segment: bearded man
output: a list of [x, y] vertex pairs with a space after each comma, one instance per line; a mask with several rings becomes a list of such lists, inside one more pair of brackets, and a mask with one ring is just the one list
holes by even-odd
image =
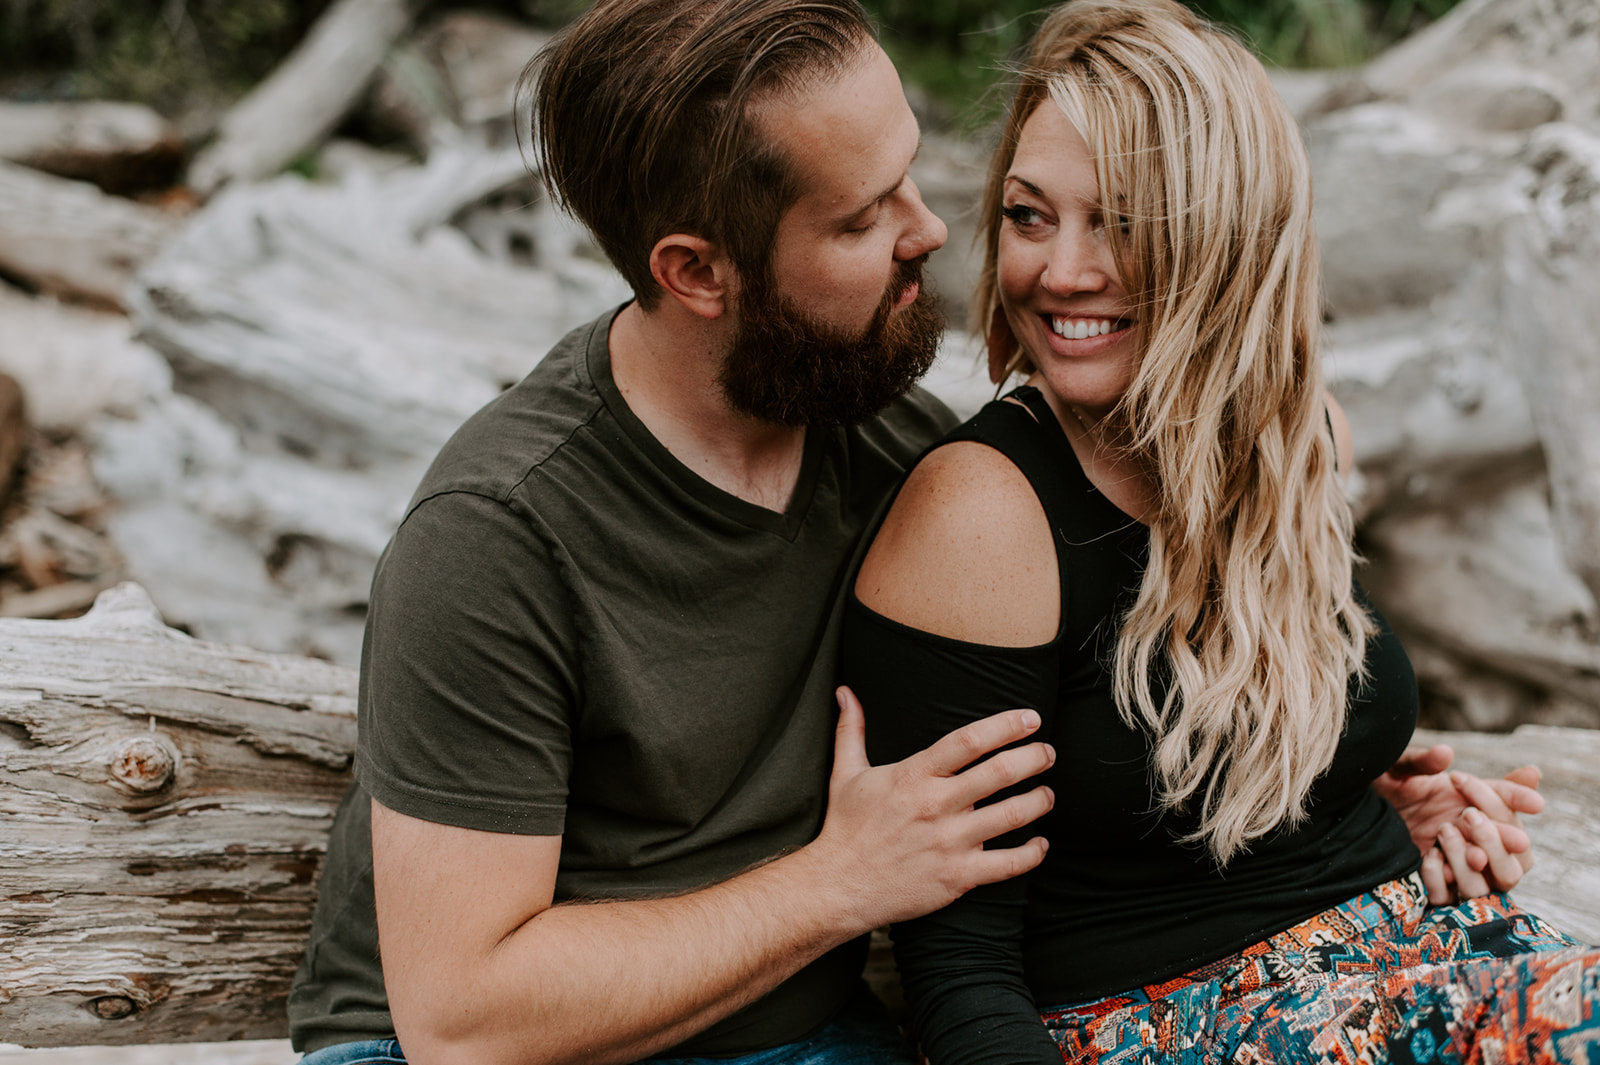
[[932, 362], [943, 324], [921, 266], [947, 235], [908, 175], [920, 136], [896, 74], [855, 0], [601, 0], [536, 60], [537, 153], [552, 196], [587, 225], [636, 294], [628, 305], [572, 332], [522, 381], [465, 423], [432, 465], [377, 570], [363, 655], [356, 785], [339, 811], [311, 943], [291, 998], [292, 1037], [311, 1062], [628, 1062], [659, 1055], [909, 1061], [897, 1031], [861, 987], [865, 932], [940, 907], [974, 885], [1016, 875], [1041, 860], [1044, 842], [985, 852], [983, 841], [1044, 812], [1051, 796], [1034, 789], [974, 811], [973, 803], [1044, 768], [1052, 753], [1025, 743], [967, 769], [982, 754], [1025, 739], [1038, 721], [1030, 710], [1000, 715], [897, 766], [867, 766], [859, 710], [835, 708], [835, 648], [845, 570], [866, 526], [909, 463], [955, 419], [914, 383]]

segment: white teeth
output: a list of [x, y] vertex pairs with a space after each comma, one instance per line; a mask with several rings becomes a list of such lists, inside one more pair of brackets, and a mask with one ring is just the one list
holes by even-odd
[[1107, 334], [1113, 331], [1115, 327], [1113, 321], [1104, 319], [1096, 320], [1067, 318], [1058, 316], [1051, 316], [1051, 327], [1056, 334], [1068, 339], [1082, 339]]

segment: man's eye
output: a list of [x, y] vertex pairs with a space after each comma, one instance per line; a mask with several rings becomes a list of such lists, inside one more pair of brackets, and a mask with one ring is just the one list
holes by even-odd
[[845, 227], [844, 232], [852, 234], [860, 234], [865, 233], [873, 229], [880, 219], [882, 212], [882, 204], [876, 204], [871, 207], [850, 221]]

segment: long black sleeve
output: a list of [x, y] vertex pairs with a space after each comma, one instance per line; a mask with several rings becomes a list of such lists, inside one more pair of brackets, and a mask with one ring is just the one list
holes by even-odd
[[[1024, 977], [1021, 944], [1027, 900], [1025, 877], [980, 887], [937, 913], [895, 925], [891, 931], [915, 1037], [934, 1065], [1060, 1065], [1060, 1053], [1041, 1022]], [[1041, 737], [1049, 735], [1057, 698], [1057, 653], [1054, 647], [1019, 649], [980, 646], [919, 632], [873, 613], [851, 599], [844, 620], [841, 679], [855, 690], [866, 712], [868, 758], [876, 765], [901, 760], [967, 723], [1004, 710], [1031, 706], [1042, 715]], [[1031, 824], [991, 842], [991, 846], [1014, 846], [1039, 833]], [[995, 797], [1028, 790], [1038, 783], [1031, 779]]]

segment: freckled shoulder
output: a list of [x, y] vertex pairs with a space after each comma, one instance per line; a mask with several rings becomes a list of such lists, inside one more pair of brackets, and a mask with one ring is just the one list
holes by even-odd
[[854, 587], [863, 605], [898, 622], [938, 635], [996, 646], [1035, 646], [1053, 639], [1059, 624], [1059, 583], [1053, 537], [1042, 507], [1022, 472], [996, 450], [979, 443], [961, 440], [933, 451], [913, 470], [869, 550]]

